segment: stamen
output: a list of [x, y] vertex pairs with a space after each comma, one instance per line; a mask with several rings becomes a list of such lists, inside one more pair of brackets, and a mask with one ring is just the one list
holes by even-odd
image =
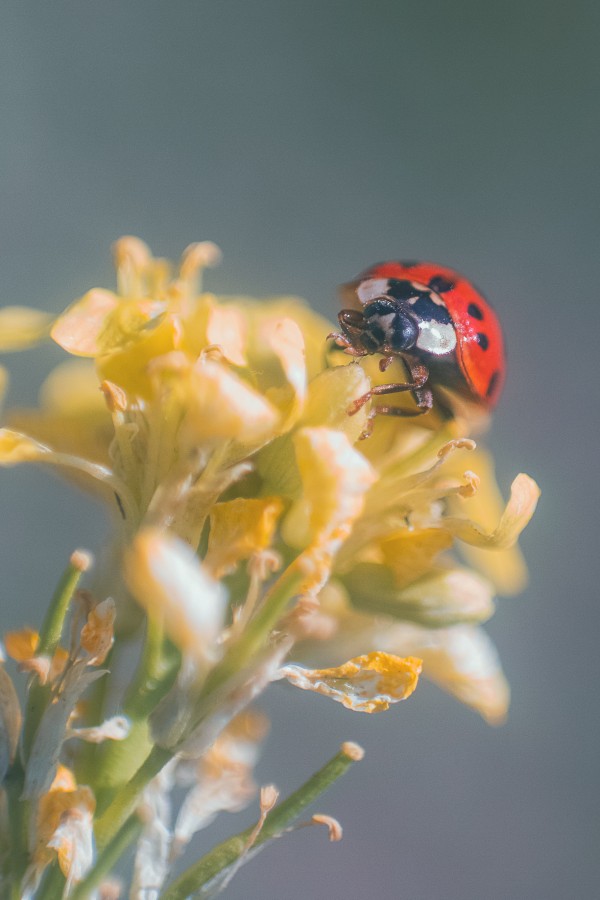
[[180, 275], [182, 280], [187, 283], [190, 292], [201, 292], [201, 273], [204, 268], [214, 268], [220, 263], [222, 256], [220, 248], [214, 243], [210, 241], [191, 243], [183, 252], [180, 265]]
[[125, 236], [115, 242], [113, 246], [113, 255], [117, 276], [118, 291], [121, 296], [128, 297], [142, 296], [144, 292], [144, 279], [148, 268], [152, 260], [151, 251], [145, 243], [137, 237]]

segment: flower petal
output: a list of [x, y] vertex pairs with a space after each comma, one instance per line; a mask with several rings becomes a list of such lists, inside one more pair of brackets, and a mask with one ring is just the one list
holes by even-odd
[[47, 338], [50, 331], [50, 327], [54, 317], [45, 312], [26, 307], [10, 306], [0, 309], [0, 351], [4, 352], [20, 350], [31, 347]]
[[186, 384], [180, 386], [186, 393], [184, 432], [184, 438], [191, 447], [216, 439], [237, 441], [244, 444], [258, 444], [275, 434], [280, 415], [272, 404], [224, 365], [207, 359], [202, 359]]
[[494, 614], [493, 589], [490, 583], [472, 571], [464, 568], [432, 569], [429, 574], [404, 587], [399, 587], [387, 567], [375, 563], [363, 562], [348, 571], [341, 580], [349, 593], [353, 607], [374, 615], [385, 615], [395, 619], [415, 622], [431, 628], [445, 627], [464, 622], [482, 622]]
[[398, 587], [410, 584], [425, 574], [431, 571], [434, 561], [439, 554], [452, 546], [452, 537], [442, 528], [412, 528], [403, 529], [384, 538], [379, 545], [386, 563], [393, 572]]
[[466, 704], [474, 708], [491, 724], [500, 724], [505, 720], [509, 704], [510, 690], [502, 670], [496, 649], [486, 633], [480, 628], [470, 625], [461, 625], [446, 629], [432, 630], [407, 625], [387, 633], [387, 646], [399, 652], [413, 652], [422, 657], [424, 675]]
[[401, 658], [381, 651], [377, 651], [352, 659], [337, 668], [309, 670], [295, 665], [284, 666], [280, 671], [280, 675], [301, 689], [314, 691], [342, 703], [346, 708], [356, 711], [371, 713], [387, 710], [391, 704], [409, 697], [416, 687], [422, 666], [421, 660], [413, 657]]
[[73, 304], [56, 320], [50, 332], [52, 339], [64, 349], [73, 355], [95, 357], [109, 349], [103, 339], [110, 316], [118, 307], [121, 301], [117, 295], [104, 289], [94, 288]]
[[234, 568], [238, 562], [270, 546], [278, 520], [283, 508], [282, 500], [276, 498], [250, 499], [241, 498], [214, 505], [210, 515], [210, 533], [207, 554], [203, 562], [215, 578], [220, 578]]
[[305, 426], [325, 426], [345, 433], [351, 443], [355, 443], [367, 427], [367, 410], [366, 405], [354, 415], [349, 416], [347, 411], [350, 405], [370, 389], [370, 382], [361, 366], [351, 364], [324, 370], [309, 385], [306, 404], [301, 417], [301, 424]]
[[345, 434], [326, 428], [303, 428], [294, 437], [298, 467], [302, 478], [304, 501], [307, 507], [311, 541], [319, 545], [334, 536], [341, 537], [347, 534], [353, 521], [360, 513], [363, 507], [365, 493], [376, 478], [375, 472], [362, 454], [353, 448]]
[[178, 539], [153, 529], [147, 529], [139, 533], [125, 557], [125, 578], [134, 597], [150, 616], [162, 621], [171, 640], [182, 650], [203, 666], [214, 662], [219, 654], [218, 640], [224, 625], [226, 609], [226, 595], [224, 587], [210, 577], [189, 545]]
[[265, 373], [272, 365], [272, 359], [265, 357], [264, 350], [269, 350], [271, 355], [278, 361], [278, 366], [283, 372], [286, 384], [282, 386], [279, 371], [275, 374], [273, 386], [262, 385], [266, 395], [282, 414], [282, 420], [279, 430], [286, 431], [295, 423], [302, 409], [306, 394], [306, 371], [304, 338], [298, 324], [289, 318], [268, 319], [258, 330], [258, 345], [261, 350], [260, 358], [255, 361], [255, 370]]
[[43, 456], [52, 456], [52, 451], [44, 445], [39, 443], [26, 435], [3, 427], [0, 431], [0, 466], [9, 466], [25, 462], [30, 462], [39, 461]]
[[505, 549], [512, 547], [520, 534], [530, 520], [535, 510], [540, 493], [539, 488], [534, 480], [521, 472], [512, 483], [510, 498], [502, 515], [499, 523], [493, 531], [487, 531], [484, 527], [469, 520], [457, 518], [448, 518], [444, 519], [444, 525], [454, 536], [467, 543], [479, 547]]
[[243, 317], [238, 310], [232, 306], [215, 304], [209, 311], [206, 334], [208, 345], [216, 345], [220, 347], [225, 359], [235, 365], [241, 367], [247, 365], [245, 349], [247, 341], [247, 328]]

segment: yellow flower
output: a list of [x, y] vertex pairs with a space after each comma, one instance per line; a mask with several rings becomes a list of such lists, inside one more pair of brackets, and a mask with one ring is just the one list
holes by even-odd
[[[504, 508], [488, 454], [474, 445], [468, 420], [440, 421], [434, 411], [418, 420], [379, 417], [370, 440], [360, 440], [367, 423], [368, 403], [352, 416], [347, 412], [375, 381], [394, 380], [395, 361], [384, 377], [373, 357], [356, 362], [326, 344], [330, 325], [291, 296], [261, 301], [238, 297], [220, 298], [201, 290], [201, 272], [219, 256], [212, 243], [190, 245], [175, 272], [135, 237], [116, 243], [117, 291], [94, 287], [50, 324], [42, 315], [11, 311], [0, 317], [0, 349], [15, 349], [48, 335], [75, 358], [52, 373], [42, 389], [39, 411], [13, 410], [0, 434], [0, 465], [34, 462], [56, 466], [99, 487], [123, 526], [127, 583], [139, 604], [205, 677], [231, 677], [237, 667], [249, 677], [243, 689], [232, 679], [231, 716], [263, 685], [283, 673], [302, 688], [313, 682], [350, 708], [362, 709], [361, 678], [370, 683], [374, 659], [390, 672], [417, 671], [423, 659], [423, 673], [495, 722], [505, 715], [509, 692], [494, 649], [480, 626], [494, 612], [494, 594], [520, 590], [526, 571], [515, 541], [534, 511], [539, 491], [527, 475], [516, 477]], [[328, 669], [285, 668], [286, 657], [319, 654]], [[363, 701], [378, 708], [399, 696], [397, 686]], [[193, 715], [177, 734], [189, 737], [193, 730]], [[342, 684], [356, 666], [358, 682]]]

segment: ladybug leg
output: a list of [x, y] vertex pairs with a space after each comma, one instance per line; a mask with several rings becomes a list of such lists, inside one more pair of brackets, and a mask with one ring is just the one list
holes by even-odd
[[385, 406], [377, 406], [373, 408], [369, 415], [366, 427], [359, 437], [359, 440], [364, 440], [371, 436], [373, 429], [375, 418], [379, 415], [386, 415], [409, 418], [417, 417], [426, 413], [433, 407], [433, 397], [431, 391], [427, 388], [413, 392], [417, 403], [417, 409], [406, 409], [397, 407]]
[[[358, 398], [349, 406], [347, 411], [348, 415], [354, 415], [374, 396], [411, 391], [414, 393], [417, 404], [420, 404], [416, 393], [423, 387], [427, 381], [429, 376], [429, 371], [425, 366], [418, 364], [410, 365], [410, 371], [413, 381], [405, 383], [396, 383], [377, 385]], [[398, 413], [392, 414], [405, 414], [404, 409]], [[380, 409], [389, 409], [389, 407], [381, 407]], [[414, 413], [407, 411], [408, 416]], [[375, 411], [379, 411], [378, 407]]]
[[349, 337], [339, 333], [331, 333], [327, 336], [327, 340], [334, 340], [336, 345], [344, 350], [349, 355], [357, 357], [363, 357], [369, 355], [369, 351], [357, 348]]
[[379, 369], [383, 374], [387, 369], [394, 361], [394, 355], [389, 355], [381, 358], [379, 362]]

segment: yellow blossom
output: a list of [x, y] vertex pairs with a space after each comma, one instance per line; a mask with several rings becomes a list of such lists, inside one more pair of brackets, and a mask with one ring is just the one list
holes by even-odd
[[[303, 650], [318, 651], [319, 637], [326, 640], [339, 660], [347, 646], [359, 657], [379, 650], [424, 658], [424, 673], [487, 714], [474, 666], [458, 678], [454, 665], [438, 663], [454, 657], [454, 646], [489, 659], [488, 671], [502, 673], [492, 658], [491, 644], [472, 638], [494, 610], [494, 592], [513, 593], [524, 581], [525, 569], [515, 541], [534, 511], [539, 489], [526, 475], [518, 475], [504, 509], [488, 455], [471, 440], [467, 419], [444, 422], [433, 412], [416, 421], [379, 417], [369, 440], [359, 441], [367, 423], [368, 403], [353, 416], [347, 413], [374, 383], [404, 378], [397, 360], [384, 375], [375, 357], [355, 362], [325, 343], [331, 326], [294, 297], [273, 298], [262, 302], [243, 297], [220, 298], [202, 289], [202, 269], [217, 262], [220, 254], [209, 241], [189, 246], [177, 270], [153, 256], [141, 240], [127, 236], [116, 243], [117, 289], [92, 288], [50, 324], [41, 316], [17, 316], [6, 340], [20, 346], [46, 333], [77, 359], [52, 373], [42, 390], [40, 411], [12, 410], [0, 435], [0, 465], [47, 462], [79, 480], [94, 481], [121, 521], [120, 539], [134, 544], [125, 554], [128, 585], [142, 607], [163, 622], [178, 647], [214, 664], [258, 620], [275, 626], [296, 602], [299, 615], [285, 621]], [[229, 624], [222, 592], [214, 604], [207, 580], [225, 579], [235, 615]], [[182, 538], [202, 559], [201, 565], [178, 544], [162, 540], [166, 531]], [[438, 642], [436, 653], [420, 651], [429, 632]], [[206, 631], [199, 609], [217, 616]], [[336, 591], [345, 599], [333, 609], [327, 604]], [[394, 642], [381, 642], [385, 624]], [[268, 610], [276, 603], [278, 612], [271, 621]], [[460, 554], [475, 570], [458, 563]], [[474, 694], [465, 687], [472, 677]]]

